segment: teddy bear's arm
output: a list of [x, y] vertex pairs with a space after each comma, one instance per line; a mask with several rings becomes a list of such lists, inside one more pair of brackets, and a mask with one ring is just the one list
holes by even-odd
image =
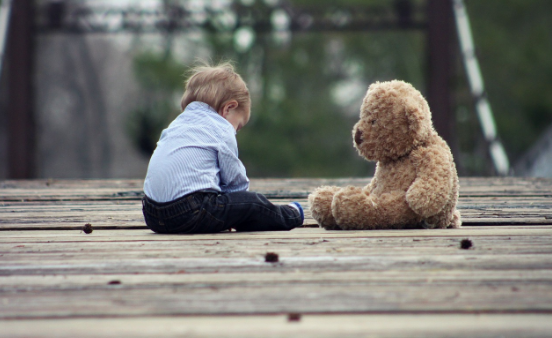
[[377, 186], [377, 179], [375, 174], [374, 176], [371, 180], [369, 184], [365, 186], [362, 190], [367, 194], [368, 194], [372, 193]]
[[416, 178], [409, 188], [406, 195], [407, 202], [412, 210], [417, 214], [425, 218], [435, 215], [443, 209], [447, 202], [451, 193], [453, 186], [453, 177], [450, 162], [452, 161], [449, 150], [435, 146], [431, 147], [418, 149], [411, 154], [411, 158], [416, 169]]

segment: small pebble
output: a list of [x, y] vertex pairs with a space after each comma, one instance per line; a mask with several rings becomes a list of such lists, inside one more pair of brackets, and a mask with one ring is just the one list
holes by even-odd
[[279, 257], [278, 254], [271, 252], [267, 252], [265, 256], [265, 262], [277, 262], [279, 261]]
[[473, 245], [472, 241], [468, 239], [462, 239], [460, 243], [460, 248], [463, 249], [468, 249], [472, 247]]
[[91, 224], [90, 223], [86, 223], [88, 224], [85, 224], [83, 228], [83, 232], [86, 234], [89, 234], [93, 232], [93, 229]]
[[301, 314], [297, 313], [289, 313], [288, 316], [288, 322], [297, 322], [301, 320]]

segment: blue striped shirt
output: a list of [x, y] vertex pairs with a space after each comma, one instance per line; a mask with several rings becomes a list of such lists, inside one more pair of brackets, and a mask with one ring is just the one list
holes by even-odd
[[157, 202], [168, 202], [199, 190], [211, 189], [224, 193], [249, 190], [249, 182], [245, 168], [238, 157], [238, 150], [235, 130], [231, 123], [218, 114], [215, 110], [206, 103], [196, 101], [189, 104], [185, 109], [162, 133], [155, 150], [150, 160], [144, 184], [144, 191], [147, 196]]

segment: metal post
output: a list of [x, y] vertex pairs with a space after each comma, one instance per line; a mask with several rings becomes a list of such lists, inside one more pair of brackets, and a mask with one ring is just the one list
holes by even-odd
[[0, 5], [0, 77], [2, 73], [2, 67], [4, 58], [8, 29], [11, 13], [11, 0], [3, 0]]
[[458, 35], [464, 63], [472, 95], [475, 102], [475, 107], [480, 121], [484, 136], [489, 145], [489, 153], [493, 162], [495, 170], [499, 175], [507, 175], [510, 171], [510, 166], [508, 157], [498, 136], [492, 110], [485, 94], [484, 84], [474, 46], [470, 24], [465, 6], [463, 0], [454, 0], [454, 11]]

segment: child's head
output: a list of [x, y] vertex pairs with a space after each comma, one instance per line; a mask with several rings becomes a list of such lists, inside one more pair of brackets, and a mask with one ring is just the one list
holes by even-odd
[[194, 101], [200, 101], [208, 104], [216, 110], [221, 115], [234, 125], [236, 130], [242, 127], [249, 119], [251, 102], [248, 88], [240, 75], [236, 73], [232, 64], [228, 62], [224, 62], [214, 66], [205, 63], [195, 67], [191, 70], [191, 75], [187, 80], [184, 94], [181, 100], [181, 106], [183, 110], [190, 103]]

